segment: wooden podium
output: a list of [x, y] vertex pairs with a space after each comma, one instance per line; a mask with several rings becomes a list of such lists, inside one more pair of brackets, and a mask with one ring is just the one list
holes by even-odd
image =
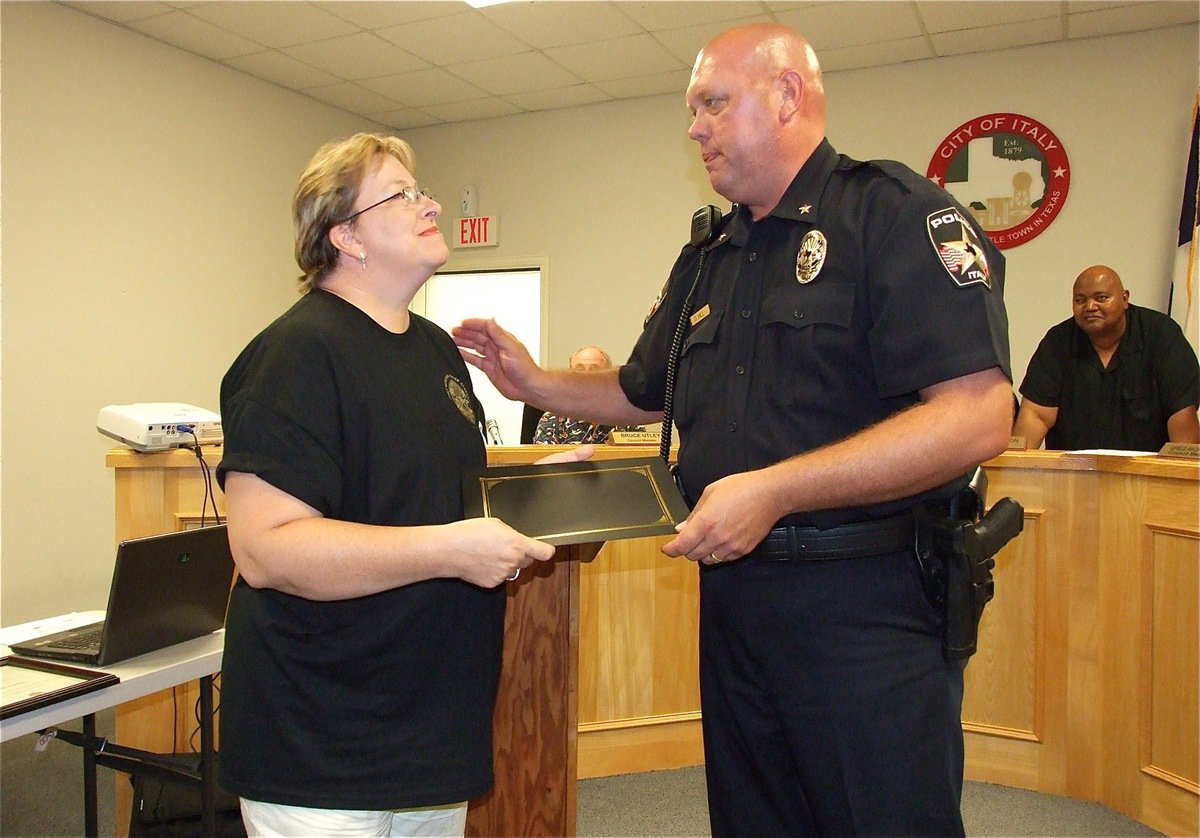
[[509, 583], [502, 670], [494, 721], [493, 748], [496, 783], [491, 793], [470, 802], [466, 834], [472, 836], [574, 836], [576, 817], [579, 563], [594, 559], [602, 544], [584, 544], [558, 548], [552, 562], [536, 563], [522, 571], [517, 581]]

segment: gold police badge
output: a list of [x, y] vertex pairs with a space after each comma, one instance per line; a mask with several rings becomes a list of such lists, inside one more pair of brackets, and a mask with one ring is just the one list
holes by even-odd
[[447, 395], [467, 421], [472, 424], [476, 424], [477, 420], [467, 389], [464, 384], [452, 375], [447, 374], [444, 379], [444, 385]]
[[806, 284], [816, 278], [823, 266], [827, 252], [827, 240], [820, 230], [810, 230], [803, 238], [798, 252], [796, 264], [796, 277], [799, 283]]

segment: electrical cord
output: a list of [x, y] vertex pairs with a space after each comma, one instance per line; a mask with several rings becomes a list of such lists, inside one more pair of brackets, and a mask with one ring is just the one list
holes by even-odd
[[219, 526], [222, 522], [216, 503], [211, 471], [209, 466], [204, 458], [202, 448], [193, 427], [189, 425], [177, 425], [178, 431], [189, 434], [194, 442], [194, 446], [187, 446], [196, 456], [200, 465], [205, 485], [205, 492], [202, 504], [200, 526], [205, 527], [207, 520], [207, 512], [208, 506], [211, 500], [215, 522]]

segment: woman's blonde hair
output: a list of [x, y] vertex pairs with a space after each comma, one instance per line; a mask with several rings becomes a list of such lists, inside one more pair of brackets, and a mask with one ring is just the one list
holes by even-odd
[[295, 230], [295, 259], [304, 273], [298, 278], [304, 293], [317, 286], [337, 264], [339, 252], [329, 239], [327, 232], [351, 214], [364, 178], [381, 153], [395, 157], [412, 174], [415, 169], [415, 155], [410, 145], [402, 139], [366, 133], [358, 133], [348, 138], [330, 142], [319, 148], [307, 165], [297, 185], [292, 204], [293, 219]]

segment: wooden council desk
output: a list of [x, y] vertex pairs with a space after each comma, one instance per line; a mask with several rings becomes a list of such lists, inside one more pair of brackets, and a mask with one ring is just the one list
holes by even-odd
[[[987, 463], [990, 502], [1011, 495], [1025, 507], [1025, 531], [997, 556], [997, 595], [984, 616], [978, 652], [966, 670], [964, 718], [968, 778], [1097, 801], [1171, 835], [1200, 835], [1198, 750], [1200, 554], [1200, 464], [1156, 458], [1114, 458], [1035, 451], [1006, 453]], [[568, 598], [565, 617], [574, 623], [578, 654], [563, 675], [571, 686], [559, 722], [575, 718], [576, 737], [556, 785], [574, 827], [574, 788], [567, 779], [701, 764], [697, 662], [698, 584], [694, 566], [660, 555], [661, 537], [605, 544], [595, 561], [571, 563], [557, 593]], [[145, 455], [115, 448], [106, 459], [116, 479], [117, 539], [177, 529], [198, 519], [204, 484], [194, 454], [184, 451]], [[156, 704], [120, 712], [117, 738], [148, 749], [170, 742], [170, 694]], [[488, 449], [492, 464], [528, 462], [554, 449], [541, 446]], [[652, 448], [601, 447], [600, 457], [655, 456]], [[206, 457], [214, 467], [221, 450], [215, 447]]]

